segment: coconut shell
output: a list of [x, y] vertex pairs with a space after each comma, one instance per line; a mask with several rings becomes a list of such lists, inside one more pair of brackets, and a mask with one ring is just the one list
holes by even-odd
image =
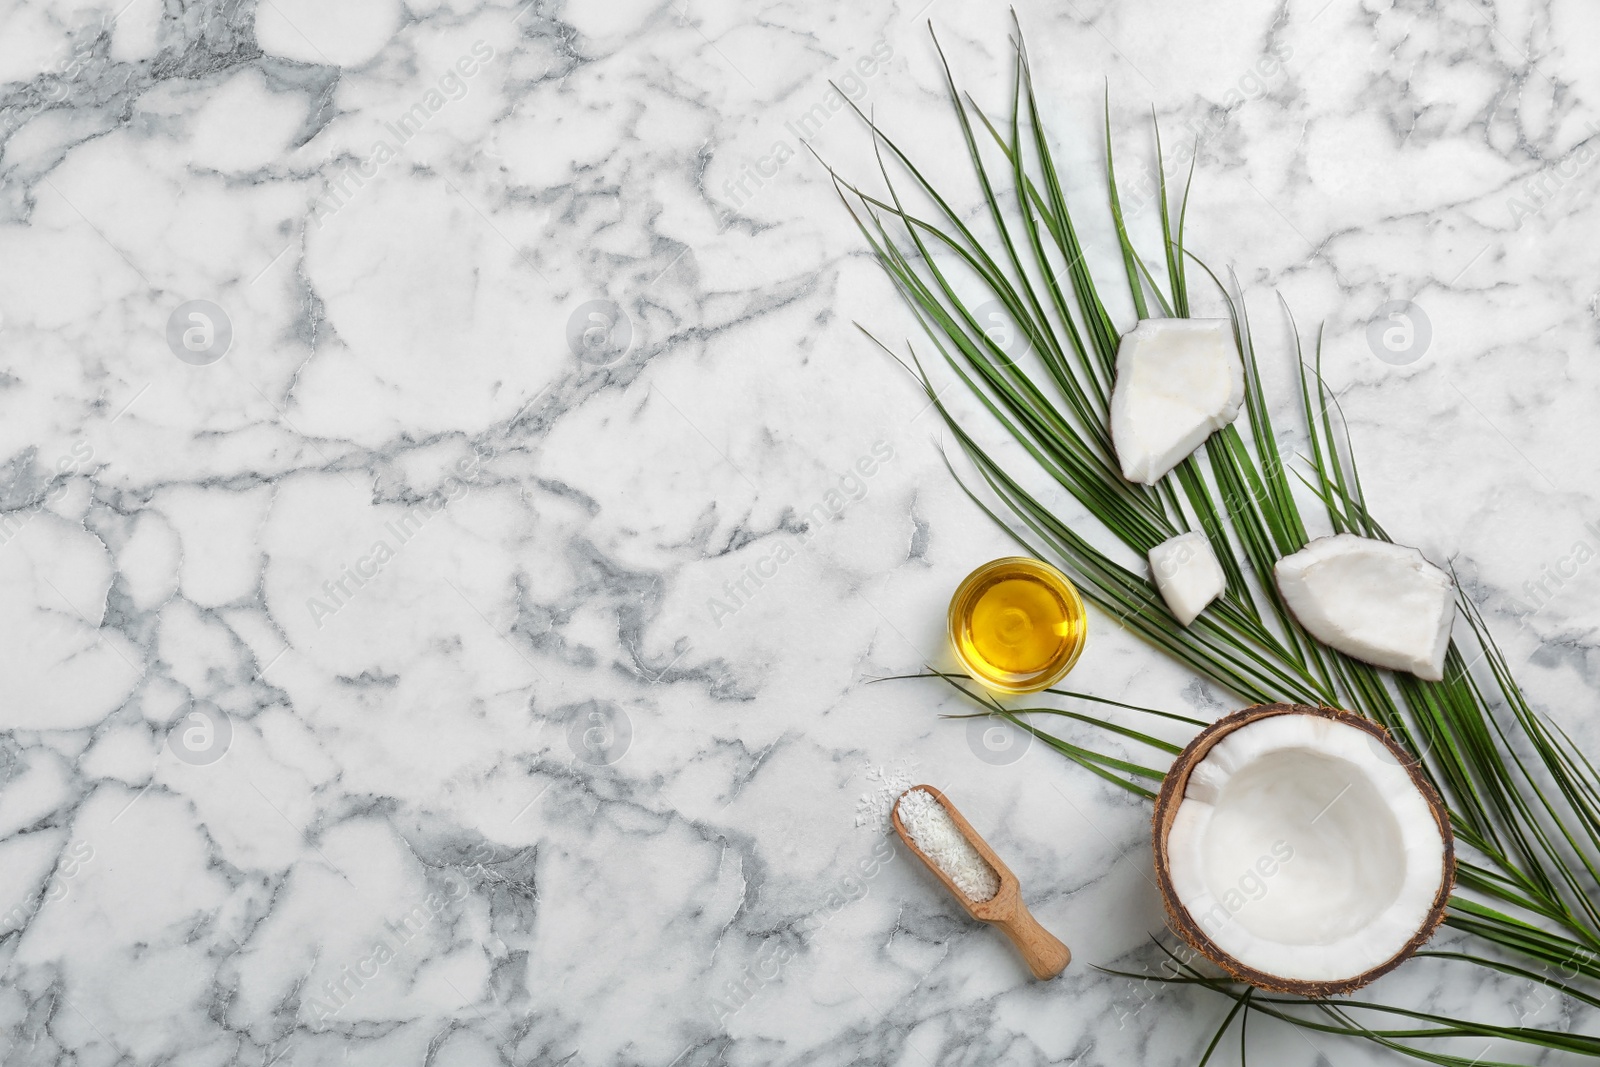
[[[1200, 733], [1174, 760], [1156, 800], [1152, 824], [1155, 873], [1171, 928], [1200, 954], [1238, 980], [1264, 990], [1316, 998], [1348, 993], [1393, 970], [1422, 947], [1443, 921], [1455, 880], [1456, 864], [1452, 831], [1444, 805], [1417, 762], [1395, 742], [1384, 726], [1362, 716], [1335, 708], [1278, 703], [1252, 706], [1223, 717]], [[1167, 852], [1168, 834], [1186, 790], [1190, 774], [1216, 743], [1235, 730], [1260, 719], [1283, 714], [1312, 715], [1336, 720], [1367, 732], [1395, 755], [1425, 800], [1440, 830], [1444, 848], [1443, 872], [1440, 887], [1425, 922], [1401, 950], [1383, 964], [1350, 978], [1319, 982], [1284, 978], [1251, 968], [1217, 947], [1179, 901], [1171, 877]]]

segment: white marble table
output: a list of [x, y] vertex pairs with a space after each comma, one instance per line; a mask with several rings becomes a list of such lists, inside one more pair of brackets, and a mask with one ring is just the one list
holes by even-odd
[[[21, 1064], [1191, 1064], [1225, 1007], [1214, 998], [1099, 974], [1093, 964], [1153, 973], [1162, 915], [1149, 879], [1147, 811], [1038, 747], [994, 752], [948, 691], [927, 682], [866, 682], [940, 660], [943, 606], [959, 576], [1009, 545], [957, 491], [939, 461], [940, 428], [913, 385], [851, 323], [898, 341], [913, 330], [801, 138], [855, 175], [871, 176], [862, 125], [828, 96], [831, 78], [954, 182], [963, 163], [923, 21], [932, 19], [965, 87], [996, 110], [1008, 98], [1008, 18], [1002, 5], [743, 4], [264, 0], [234, 4], [20, 0], [0, 13], [0, 653], [7, 696], [0, 704], [0, 1061]], [[1306, 324], [1326, 321], [1325, 365], [1352, 425], [1370, 496], [1390, 531], [1454, 566], [1479, 594], [1536, 704], [1588, 738], [1600, 675], [1597, 300], [1597, 14], [1584, 3], [1141, 2], [1021, 5], [1046, 108], [1078, 198], [1094, 200], [1103, 78], [1130, 188], [1139, 186], [1151, 104], [1174, 140], [1200, 137], [1190, 246], [1246, 284], [1278, 398], [1290, 366], [1274, 289]], [[881, 831], [882, 798], [909, 780], [940, 783], [1017, 871], [1035, 910], [1077, 953], [1062, 980], [1035, 984], [995, 932], [974, 927]], [[1074, 685], [1104, 696], [1215, 714], [1226, 702], [1098, 615]], [[1386, 993], [1570, 1026], [1567, 1007], [1422, 963], [1379, 986]], [[1260, 1026], [1251, 1040], [1263, 1063], [1397, 1063], [1374, 1049]], [[1414, 302], [1430, 326], [1399, 362], [1376, 359], [1366, 327], [1389, 301]]]

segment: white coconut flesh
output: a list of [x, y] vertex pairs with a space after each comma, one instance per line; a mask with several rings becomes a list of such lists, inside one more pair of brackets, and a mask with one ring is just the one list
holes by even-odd
[[1206, 606], [1225, 591], [1226, 581], [1220, 564], [1205, 533], [1189, 532], [1168, 539], [1151, 550], [1148, 557], [1152, 576], [1168, 608], [1181, 625], [1188, 626]]
[[1110, 426], [1114, 449], [1126, 480], [1153, 485], [1198, 448], [1214, 432], [1235, 420], [1244, 397], [1243, 368], [1229, 319], [1145, 319], [1121, 339], [1117, 354], [1116, 375], [1110, 406]]
[[1415, 549], [1349, 534], [1315, 539], [1303, 549], [1278, 561], [1275, 570], [1277, 584], [1290, 611], [1312, 636], [1332, 648], [1375, 666], [1408, 671], [1425, 680], [1441, 681], [1454, 613], [1454, 581]]
[[1226, 735], [1193, 769], [1166, 840], [1170, 886], [1185, 911], [1220, 950], [1250, 969], [1291, 981], [1330, 982], [1356, 978], [1394, 959], [1427, 924], [1445, 875], [1445, 842], [1429, 804], [1391, 750], [1359, 727], [1308, 714], [1283, 714], [1255, 720]]

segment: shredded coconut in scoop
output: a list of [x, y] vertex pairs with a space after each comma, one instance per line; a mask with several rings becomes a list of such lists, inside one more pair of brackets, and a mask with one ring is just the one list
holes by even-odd
[[949, 877], [967, 898], [975, 902], [984, 902], [993, 898], [999, 890], [999, 876], [964, 836], [942, 804], [926, 790], [912, 789], [899, 799], [898, 809], [901, 822], [917, 847]]

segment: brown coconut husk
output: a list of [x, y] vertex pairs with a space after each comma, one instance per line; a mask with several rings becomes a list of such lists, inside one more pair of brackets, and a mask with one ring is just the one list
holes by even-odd
[[[1319, 998], [1348, 993], [1390, 972], [1421, 948], [1442, 923], [1455, 880], [1456, 864], [1452, 832], [1444, 804], [1415, 761], [1393, 739], [1384, 726], [1359, 715], [1335, 708], [1278, 703], [1252, 706], [1223, 717], [1199, 734], [1175, 759], [1158, 795], [1152, 820], [1155, 872], [1171, 928], [1200, 954], [1238, 980], [1267, 991]], [[1167, 853], [1167, 838], [1193, 770], [1222, 738], [1246, 725], [1268, 717], [1287, 714], [1313, 715], [1339, 721], [1367, 732], [1396, 756], [1429, 806], [1444, 842], [1443, 874], [1440, 887], [1423, 925], [1401, 950], [1384, 963], [1349, 979], [1321, 982], [1296, 980], [1268, 974], [1243, 964], [1217, 946], [1178, 900], [1171, 878]]]

